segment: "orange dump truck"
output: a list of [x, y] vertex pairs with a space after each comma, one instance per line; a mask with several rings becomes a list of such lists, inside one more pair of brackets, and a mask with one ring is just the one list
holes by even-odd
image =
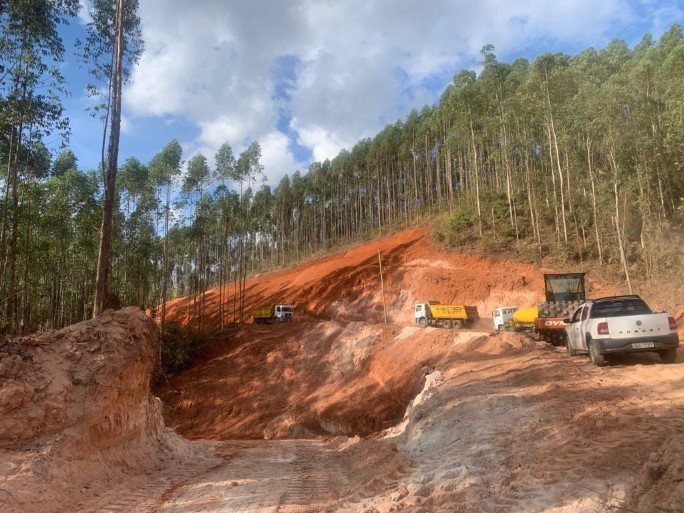
[[446, 305], [442, 304], [438, 301], [429, 301], [426, 303], [420, 303], [415, 305], [414, 310], [414, 321], [422, 327], [433, 326], [440, 326], [446, 328], [461, 328], [465, 326], [471, 326], [475, 319], [479, 319], [479, 315], [476, 306], [456, 305]]

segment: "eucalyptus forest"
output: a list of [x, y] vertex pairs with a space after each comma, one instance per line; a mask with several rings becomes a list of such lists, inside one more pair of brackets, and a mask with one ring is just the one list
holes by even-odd
[[[684, 32], [675, 24], [657, 40], [647, 34], [632, 48], [618, 39], [599, 49], [589, 48], [577, 54], [544, 53], [532, 60], [498, 61], [493, 45], [484, 46], [477, 69], [458, 70], [436, 104], [423, 106], [330, 160], [312, 163], [305, 172], [295, 170], [272, 187], [265, 183], [260, 144], [255, 141], [237, 153], [226, 141], [214, 155], [185, 154], [179, 140], [170, 140], [148, 163], [132, 157], [117, 165], [109, 290], [124, 304], [149, 309], [163, 318], [164, 301], [177, 296], [193, 296], [201, 313], [203, 293], [219, 284], [232, 283], [220, 292], [244, 301], [244, 282], [250, 274], [280, 267], [410, 225], [438, 218], [437, 236], [449, 245], [476, 244], [484, 252], [526, 250], [540, 260], [553, 253], [572, 264], [589, 260], [619, 269], [628, 285], [633, 278], [646, 279], [681, 267], [681, 230], [684, 213]], [[45, 140], [69, 131], [62, 104], [67, 92], [57, 67], [66, 52], [57, 28], [75, 17], [78, 1], [0, 2], [0, 165], [0, 324], [5, 332], [16, 334], [41, 328], [57, 328], [92, 317], [105, 187], [102, 169], [80, 169], [78, 156], [67, 147], [52, 155]], [[226, 322], [241, 322], [241, 307], [223, 314]]]

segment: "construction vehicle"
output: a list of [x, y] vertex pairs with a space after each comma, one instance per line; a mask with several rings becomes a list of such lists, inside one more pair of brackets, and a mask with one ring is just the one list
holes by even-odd
[[572, 317], [573, 313], [586, 300], [585, 285], [585, 273], [565, 273], [561, 274], [544, 274], [546, 302], [537, 304], [538, 314], [533, 325], [541, 340], [547, 341], [556, 346], [565, 344], [565, 332], [566, 324], [563, 319]]
[[511, 320], [513, 316], [517, 310], [517, 307], [496, 307], [492, 312], [492, 317], [495, 331], [507, 330], [511, 328]]
[[253, 312], [253, 318], [255, 323], [260, 324], [268, 324], [284, 322], [292, 322], [294, 318], [294, 308], [292, 305], [280, 304], [275, 304], [266, 306], [255, 309]]
[[433, 326], [440, 326], [446, 328], [461, 328], [465, 326], [471, 326], [475, 320], [480, 318], [476, 306], [455, 305], [445, 305], [433, 300], [426, 303], [420, 303], [415, 305], [414, 310], [414, 321], [422, 327]]
[[507, 307], [498, 307], [492, 311], [492, 316], [494, 327], [497, 331], [511, 331], [522, 332], [520, 331], [530, 332], [534, 331], [535, 325], [535, 320], [538, 316], [538, 308], [536, 306], [527, 308]]
[[538, 310], [537, 305], [533, 307], [517, 309], [510, 319], [509, 324], [511, 330], [516, 331], [534, 331], [535, 325], [535, 321], [538, 316]]

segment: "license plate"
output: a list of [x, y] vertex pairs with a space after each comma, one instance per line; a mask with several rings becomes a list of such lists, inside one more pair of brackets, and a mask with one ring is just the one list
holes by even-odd
[[632, 345], [634, 349], [651, 348], [655, 347], [653, 342], [639, 342], [637, 343], [633, 343]]

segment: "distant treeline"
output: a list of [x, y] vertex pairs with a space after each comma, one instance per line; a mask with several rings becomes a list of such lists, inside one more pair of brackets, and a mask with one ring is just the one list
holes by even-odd
[[[681, 26], [675, 24], [657, 42], [647, 34], [633, 50], [619, 40], [600, 50], [588, 49], [575, 56], [545, 53], [533, 61], [498, 62], [492, 46], [483, 47], [481, 71], [460, 70], [435, 106], [426, 106], [329, 160], [312, 164], [306, 174], [287, 175], [274, 189], [257, 183], [262, 174], [261, 147], [255, 142], [237, 157], [226, 142], [216, 154], [214, 169], [201, 153], [190, 157], [184, 174], [182, 150], [174, 139], [147, 164], [131, 158], [119, 169], [111, 286], [123, 303], [154, 309], [166, 297], [193, 295], [197, 318], [202, 319], [203, 292], [229, 280], [240, 285], [220, 290], [224, 322], [239, 322], [246, 275], [291, 263], [309, 256], [424, 220], [428, 215], [449, 213], [443, 237], [455, 246], [469, 239], [533, 247], [540, 257], [554, 252], [572, 261], [594, 259], [603, 264], [619, 265], [627, 278], [636, 271], [645, 278], [663, 269], [681, 268], [681, 248], [676, 242], [684, 215], [684, 37]], [[11, 151], [17, 132], [16, 120], [9, 119], [12, 85], [5, 77], [0, 90], [0, 164], [8, 171], [1, 176], [0, 321], [8, 331], [62, 326], [91, 316], [102, 196], [100, 172], [78, 170], [77, 157], [69, 149], [52, 160], [42, 144], [40, 129], [24, 140], [22, 151]], [[3, 70], [9, 67], [6, 55], [2, 55]]]

